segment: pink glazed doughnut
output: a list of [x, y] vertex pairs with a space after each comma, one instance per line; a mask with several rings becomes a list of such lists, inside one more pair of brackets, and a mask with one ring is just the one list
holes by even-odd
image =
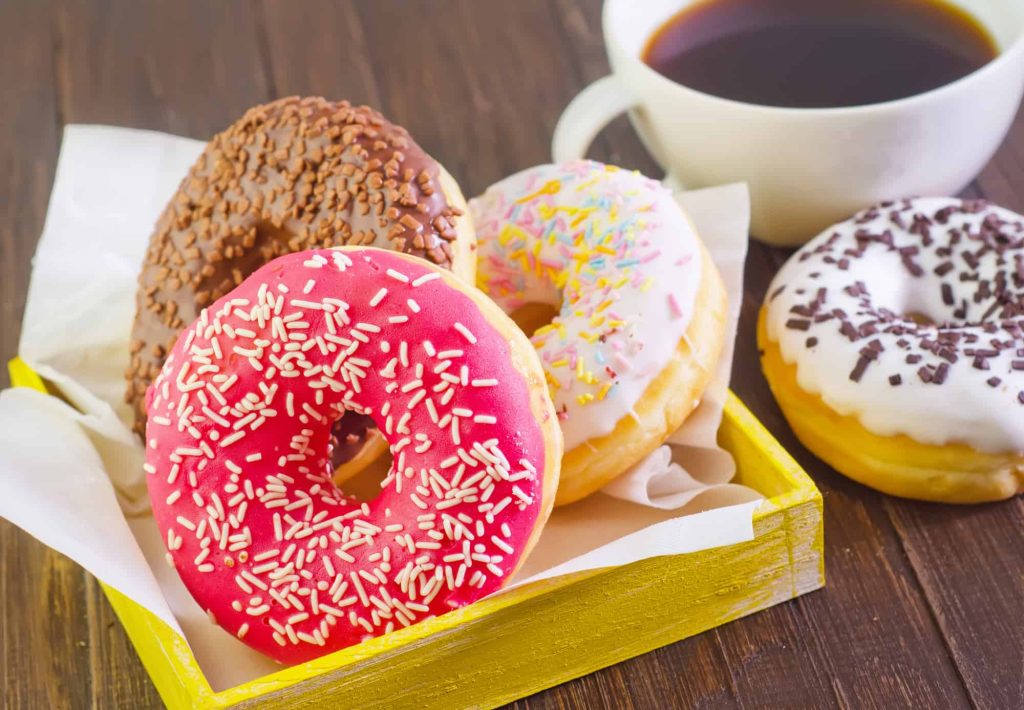
[[[254, 648], [283, 663], [301, 662], [469, 604], [505, 585], [533, 546], [552, 507], [562, 451], [561, 435], [538, 358], [528, 340], [494, 304], [452, 275], [416, 257], [371, 248], [349, 247], [292, 253], [268, 263], [208, 309], [180, 337], [147, 395], [147, 476], [154, 515], [168, 550], [168, 558], [193, 596], [216, 623]], [[395, 460], [377, 498], [367, 503], [348, 498], [331, 482], [330, 427], [347, 409], [371, 416], [387, 439]]]

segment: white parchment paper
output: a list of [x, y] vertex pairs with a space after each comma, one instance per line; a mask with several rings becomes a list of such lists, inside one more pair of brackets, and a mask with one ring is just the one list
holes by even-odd
[[[68, 126], [65, 132], [45, 227], [35, 256], [19, 355], [61, 391], [66, 401], [25, 389], [0, 392], [0, 515], [85, 567], [98, 578], [150, 610], [187, 639], [214, 690], [224, 689], [271, 672], [277, 666], [212, 625], [164, 560], [164, 547], [148, 509], [142, 470], [143, 450], [128, 428], [130, 411], [122, 399], [137, 272], [156, 218], [203, 147], [202, 142], [145, 131], [97, 126]], [[689, 552], [753, 539], [752, 514], [760, 498], [755, 491], [731, 483], [733, 460], [714, 443], [729, 377], [742, 284], [749, 212], [746, 187], [737, 185], [679, 194], [723, 275], [730, 296], [729, 345], [700, 407], [668, 443], [597, 495], [554, 512], [538, 544], [514, 582], [519, 584], [578, 571], [621, 565], [654, 556]]]

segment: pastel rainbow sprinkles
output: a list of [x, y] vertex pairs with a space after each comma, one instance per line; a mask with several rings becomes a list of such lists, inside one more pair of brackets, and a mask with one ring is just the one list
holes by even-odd
[[590, 439], [611, 433], [620, 419], [629, 414], [646, 389], [674, 355], [678, 341], [684, 337], [693, 316], [702, 268], [696, 231], [667, 188], [637, 173], [590, 161], [577, 161], [560, 165], [544, 165], [518, 173], [494, 185], [470, 204], [479, 240], [478, 285], [509, 313], [527, 303], [545, 303], [560, 309], [551, 324], [540, 329], [530, 338], [540, 354], [562, 426], [567, 452]]

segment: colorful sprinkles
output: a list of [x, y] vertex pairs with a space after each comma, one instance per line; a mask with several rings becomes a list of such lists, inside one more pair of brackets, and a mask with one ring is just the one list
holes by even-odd
[[544, 303], [558, 308], [558, 316], [531, 336], [541, 357], [569, 450], [591, 437], [610, 433], [619, 419], [628, 414], [649, 383], [667, 363], [690, 321], [701, 276], [697, 241], [692, 226], [666, 187], [641, 175], [587, 160], [536, 167], [501, 181], [470, 203], [479, 242], [478, 285], [509, 313], [528, 303]]

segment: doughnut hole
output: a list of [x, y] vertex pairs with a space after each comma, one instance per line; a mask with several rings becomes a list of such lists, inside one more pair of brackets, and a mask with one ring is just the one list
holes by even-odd
[[912, 283], [905, 291], [900, 308], [895, 310], [903, 319], [908, 320], [919, 326], [937, 326], [941, 324], [958, 321], [953, 312], [955, 309], [943, 303], [939, 291], [934, 282]]
[[370, 502], [380, 495], [383, 481], [387, 477], [393, 462], [393, 457], [389, 449], [386, 449], [383, 454], [371, 461], [363, 468], [350, 477], [344, 480], [343, 490], [346, 495], [352, 497], [361, 502]]
[[[388, 445], [371, 417], [352, 411], [348, 411], [340, 418], [331, 427], [331, 460], [334, 471], [333, 479], [336, 485], [344, 487], [346, 493], [355, 495], [359, 500], [372, 500], [380, 490], [379, 484], [388, 473], [392, 459]], [[375, 491], [362, 490], [374, 482], [378, 485]], [[356, 486], [350, 491], [350, 485]]]
[[923, 275], [915, 277], [908, 276], [904, 267], [898, 259], [894, 258], [889, 263], [862, 279], [868, 287], [873, 308], [879, 312], [887, 310], [918, 326], [930, 329], [954, 329], [975, 326], [1005, 317], [1005, 308], [1013, 304], [998, 294], [1000, 289], [994, 288], [982, 297], [976, 285], [985, 282], [993, 284], [998, 283], [999, 267], [995, 259], [982, 260], [974, 271], [970, 284], [958, 285], [953, 281], [955, 274], [943, 277], [934, 273], [935, 263], [922, 260]]
[[348, 412], [333, 424], [331, 431], [332, 435], [332, 462], [336, 470], [337, 469], [357, 456], [369, 436], [371, 431], [375, 429], [375, 425], [371, 417], [353, 412]]
[[913, 322], [918, 325], [926, 326], [931, 325], [935, 325], [936, 321], [926, 314], [918, 311], [908, 311], [903, 313], [902, 317]]
[[962, 319], [955, 316], [956, 306], [945, 303], [939, 283], [931, 278], [908, 278], [901, 262], [897, 258], [875, 265], [871, 273], [857, 273], [854, 280], [864, 281], [870, 295], [870, 307], [881, 320], [891, 320], [895, 317], [912, 323], [917, 326], [936, 327], [945, 324], [961, 324]]
[[511, 313], [510, 317], [523, 332], [531, 336], [540, 328], [551, 323], [559, 312], [560, 306], [547, 303], [532, 302], [524, 304]]

